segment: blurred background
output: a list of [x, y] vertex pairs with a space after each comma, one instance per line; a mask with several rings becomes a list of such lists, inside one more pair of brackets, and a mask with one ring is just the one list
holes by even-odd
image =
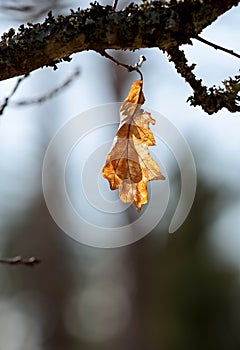
[[[73, 240], [60, 230], [49, 214], [42, 194], [41, 177], [43, 158], [49, 142], [63, 124], [80, 113], [101, 104], [123, 101], [131, 84], [138, 76], [134, 73], [129, 73], [94, 52], [85, 52], [74, 55], [71, 63], [61, 63], [56, 71], [46, 68], [33, 72], [22, 83], [0, 119], [0, 257], [20, 255], [25, 256], [38, 256], [43, 262], [35, 268], [0, 265], [0, 349], [16, 350], [137, 349], [162, 349], [166, 350], [199, 349], [235, 350], [240, 348], [240, 215], [240, 191], [239, 184], [240, 162], [239, 113], [233, 115], [224, 109], [214, 116], [208, 116], [199, 108], [190, 107], [186, 102], [191, 90], [176, 72], [163, 53], [156, 49], [146, 49], [135, 52], [110, 52], [113, 56], [125, 63], [135, 64], [142, 53], [148, 58], [142, 69], [144, 77], [144, 93], [149, 107], [161, 113], [173, 123], [188, 141], [196, 161], [198, 178], [197, 193], [193, 207], [183, 226], [173, 235], [168, 235], [168, 226], [179, 196], [180, 177], [177, 167], [172, 158], [163, 157], [171, 185], [171, 203], [161, 223], [145, 238], [129, 246], [112, 249], [102, 249], [85, 246]], [[0, 1], [0, 29], [2, 33], [12, 27], [17, 28], [21, 23], [42, 21], [49, 9], [53, 10], [54, 15], [68, 13], [70, 8], [85, 7], [89, 6], [88, 2], [51, 0], [38, 2], [33, 0], [11, 1]], [[206, 85], [219, 84], [221, 80], [238, 73], [239, 63], [236, 58], [194, 41], [193, 46], [183, 47], [190, 61], [197, 63], [196, 72]], [[234, 8], [201, 33], [204, 38], [239, 52], [240, 48], [238, 23], [239, 19], [239, 8]], [[81, 73], [69, 86], [47, 102], [23, 106], [16, 105], [19, 101], [46, 94], [60, 85], [78, 68]], [[12, 90], [17, 79], [11, 79], [0, 83], [1, 103]], [[122, 1], [119, 9], [127, 3]]]

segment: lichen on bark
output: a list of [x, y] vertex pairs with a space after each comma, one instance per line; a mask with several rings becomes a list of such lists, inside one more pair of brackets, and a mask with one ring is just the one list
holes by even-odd
[[[191, 39], [196, 37], [206, 27], [216, 20], [219, 16], [238, 4], [240, 0], [187, 0], [182, 1], [172, 0], [168, 1], [144, 1], [139, 5], [132, 3], [122, 10], [118, 11], [111, 6], [102, 6], [96, 2], [92, 3], [88, 9], [71, 10], [69, 15], [54, 18], [50, 12], [43, 23], [21, 25], [17, 31], [12, 28], [2, 36], [0, 43], [0, 81], [13, 77], [25, 74], [44, 66], [52, 66], [56, 69], [56, 64], [64, 60], [70, 60], [71, 54], [87, 50], [93, 50], [100, 52], [107, 49], [128, 50], [157, 47], [171, 55], [175, 49], [184, 44], [191, 44]], [[238, 107], [234, 108], [234, 96], [238, 88], [238, 78], [234, 83], [230, 81], [223, 90], [209, 89], [208, 94], [212, 97], [222, 98], [221, 103], [217, 103], [217, 107], [205, 108], [206, 112], [212, 113], [223, 107], [227, 108], [231, 111], [239, 110]], [[196, 95], [200, 90], [194, 90], [194, 96], [191, 101], [192, 105], [205, 104], [204, 99]], [[194, 74], [191, 78], [192, 82], [191, 86], [196, 84], [204, 92], [204, 87], [200, 87], [199, 80], [193, 82]], [[174, 61], [176, 67], [179, 72], [179, 65]], [[186, 62], [185, 71], [189, 73]], [[226, 103], [230, 97], [232, 103]], [[185, 78], [184, 73], [180, 72]]]

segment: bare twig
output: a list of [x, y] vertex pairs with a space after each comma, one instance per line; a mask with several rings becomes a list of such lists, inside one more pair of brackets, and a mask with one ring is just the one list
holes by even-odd
[[114, 11], [116, 9], [118, 2], [118, 0], [114, 0], [113, 3], [112, 8], [113, 6]]
[[41, 260], [35, 257], [32, 257], [25, 259], [20, 256], [15, 256], [17, 257], [9, 258], [2, 258], [0, 259], [0, 263], [4, 264], [13, 265], [23, 265], [32, 267], [42, 262], [41, 261]]
[[0, 107], [0, 115], [2, 115], [9, 102], [10, 98], [14, 95], [18, 88], [20, 84], [28, 75], [28, 74], [22, 77], [18, 78], [18, 79], [12, 91], [9, 95], [10, 96], [6, 97], [3, 103]]
[[101, 55], [107, 58], [113, 62], [117, 65], [122, 67], [126, 69], [126, 70], [130, 72], [137, 71], [141, 78], [141, 80], [143, 80], [143, 76], [140, 70], [139, 69], [144, 61], [146, 61], [146, 60], [145, 56], [141, 55], [140, 55], [138, 63], [137, 63], [133, 66], [125, 64], [120, 62], [110, 55], [104, 50], [102, 51], [98, 51]]
[[210, 46], [217, 50], [220, 50], [227, 53], [232, 55], [238, 58], [240, 58], [240, 54], [237, 53], [232, 50], [227, 49], [221, 46], [211, 42], [203, 38], [198, 35], [197, 35], [195, 39], [196, 39], [201, 42]]
[[11, 103], [15, 106], [23, 106], [32, 104], [36, 104], [44, 102], [49, 99], [55, 96], [59, 93], [65, 88], [80, 74], [80, 70], [78, 68], [76, 69], [75, 69], [65, 81], [59, 86], [48, 93], [43, 95], [38, 96], [28, 99], [14, 101]]
[[129, 71], [129, 72], [136, 71], [136, 68], [130, 65], [125, 64], [120, 62], [110, 55], [104, 50], [102, 51], [98, 51], [101, 55], [107, 58], [113, 62], [117, 65], [122, 67]]
[[139, 60], [135, 65], [134, 67], [139, 67], [139, 69], [142, 65], [145, 60], [146, 62], [146, 57], [144, 55], [140, 55]]

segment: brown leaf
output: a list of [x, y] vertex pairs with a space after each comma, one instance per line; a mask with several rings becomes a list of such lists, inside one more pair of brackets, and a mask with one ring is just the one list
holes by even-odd
[[147, 146], [153, 146], [156, 144], [153, 134], [149, 128], [149, 123], [155, 124], [155, 120], [151, 116], [151, 114], [140, 109], [145, 100], [142, 90], [143, 81], [140, 80], [133, 83], [128, 95], [120, 109], [120, 123], [119, 128], [116, 134], [112, 148], [107, 156], [106, 163], [102, 170], [102, 176], [108, 180], [112, 191], [119, 188], [120, 192], [120, 197], [123, 202], [132, 203], [140, 211], [143, 204], [147, 203], [148, 199], [147, 184], [148, 181], [160, 179], [164, 180], [166, 178], [162, 175], [157, 163], [152, 159]]

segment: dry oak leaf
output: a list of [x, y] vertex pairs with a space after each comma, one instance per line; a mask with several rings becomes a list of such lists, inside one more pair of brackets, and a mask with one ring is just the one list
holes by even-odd
[[156, 143], [152, 132], [149, 128], [149, 123], [155, 124], [155, 120], [151, 116], [151, 114], [140, 109], [145, 100], [142, 90], [143, 80], [133, 82], [128, 95], [120, 109], [120, 124], [114, 140], [112, 148], [107, 156], [106, 163], [102, 170], [102, 176], [108, 180], [112, 191], [119, 188], [120, 199], [126, 203], [131, 203], [140, 211], [143, 204], [147, 203], [148, 199], [147, 182], [152, 180], [165, 179], [161, 172], [157, 163], [152, 159], [147, 146], [154, 146]]

